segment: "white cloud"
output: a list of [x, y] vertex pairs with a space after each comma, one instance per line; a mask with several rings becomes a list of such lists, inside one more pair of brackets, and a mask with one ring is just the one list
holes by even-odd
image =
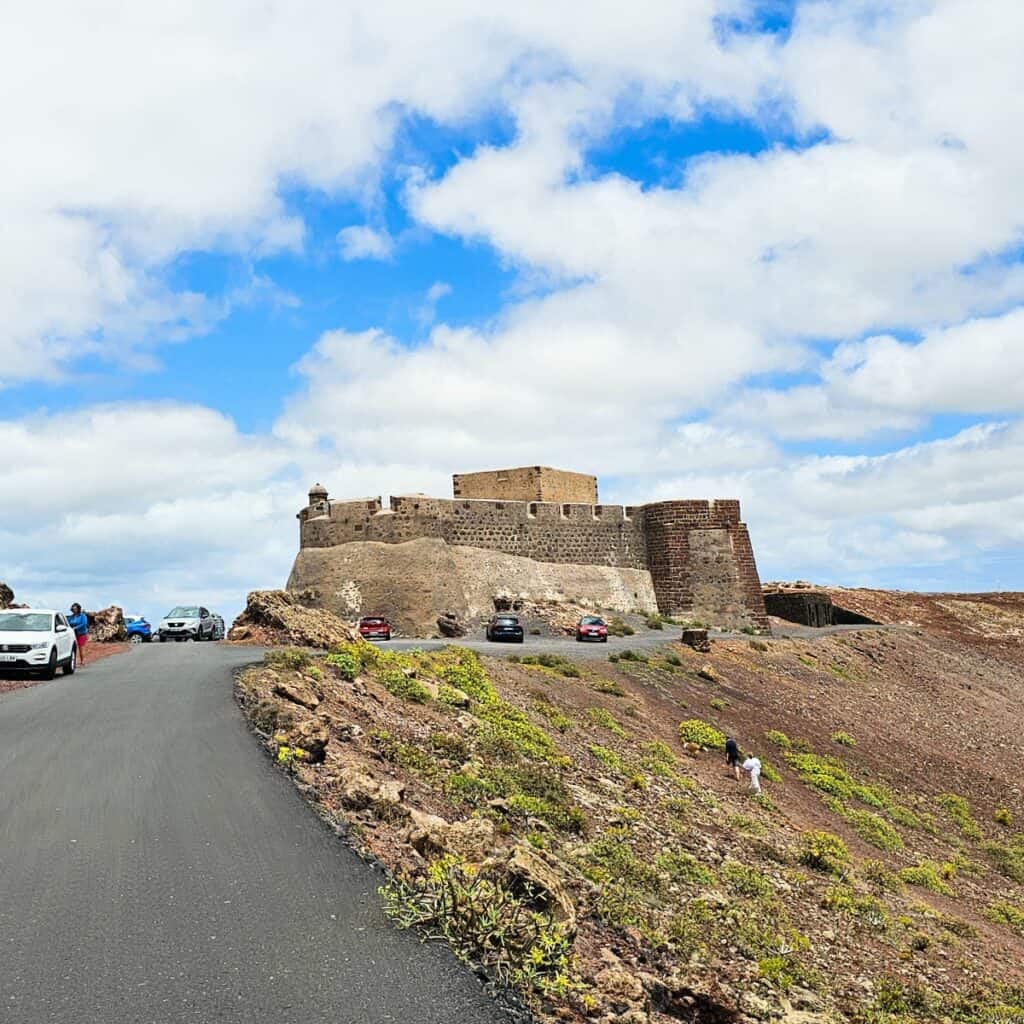
[[343, 228], [337, 235], [341, 250], [342, 258], [346, 260], [370, 259], [385, 260], [392, 256], [394, 248], [394, 241], [387, 232], [376, 230], [367, 226], [360, 225]]

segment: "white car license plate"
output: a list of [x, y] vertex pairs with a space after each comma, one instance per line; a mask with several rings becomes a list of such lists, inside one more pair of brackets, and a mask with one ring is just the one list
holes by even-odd
[[15, 654], [4, 653], [0, 653], [0, 662], [14, 662], [18, 660], [20, 656]]

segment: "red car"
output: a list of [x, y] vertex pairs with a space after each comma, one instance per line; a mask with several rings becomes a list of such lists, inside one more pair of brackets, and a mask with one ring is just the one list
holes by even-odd
[[597, 616], [583, 616], [579, 621], [576, 628], [576, 642], [589, 641], [608, 642], [608, 628], [603, 619]]
[[386, 618], [378, 616], [362, 617], [358, 624], [358, 630], [361, 637], [367, 640], [374, 639], [391, 640], [391, 627], [389, 622]]

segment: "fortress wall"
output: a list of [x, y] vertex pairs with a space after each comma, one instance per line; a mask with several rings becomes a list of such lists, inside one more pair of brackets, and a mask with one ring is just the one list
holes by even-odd
[[661, 611], [667, 614], [738, 627], [745, 626], [766, 630], [768, 623], [747, 528], [740, 520], [739, 501], [722, 500], [718, 501], [668, 501], [643, 506], [643, 520], [648, 562]]
[[749, 535], [736, 500], [665, 501], [637, 507], [568, 502], [563, 503], [488, 499], [441, 499], [420, 495], [395, 496], [386, 511], [378, 498], [339, 502], [326, 500], [321, 491], [299, 515], [301, 549], [330, 548], [363, 541], [397, 545], [427, 538], [478, 551], [493, 551], [544, 563], [649, 571], [661, 613], [739, 628], [768, 629], [768, 621]]
[[621, 506], [485, 500], [449, 500], [416, 495], [392, 497], [390, 511], [379, 511], [379, 502], [329, 502], [329, 514], [301, 517], [301, 547], [326, 547], [358, 541], [401, 543], [425, 537], [443, 539], [450, 544], [500, 551], [545, 562], [599, 565], [646, 569], [646, 551], [640, 521], [627, 518]]

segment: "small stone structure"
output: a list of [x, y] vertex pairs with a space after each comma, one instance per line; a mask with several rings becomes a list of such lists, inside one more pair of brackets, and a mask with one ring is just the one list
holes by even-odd
[[387, 509], [379, 497], [333, 501], [320, 483], [310, 490], [308, 507], [299, 512], [301, 550], [322, 549], [363, 542], [398, 544], [429, 537], [453, 546], [493, 550], [539, 562], [612, 567], [649, 573], [659, 612], [736, 628], [749, 627], [766, 631], [769, 626], [751, 542], [736, 500], [672, 500], [637, 506], [602, 505], [595, 502], [529, 500], [503, 496], [509, 493], [576, 493], [585, 486], [596, 497], [596, 479], [539, 466], [484, 474], [465, 474], [454, 477], [454, 491], [480, 493], [492, 486], [503, 494], [485, 497], [442, 499], [419, 495], [393, 496]]
[[876, 624], [874, 620], [836, 605], [829, 594], [822, 591], [808, 589], [808, 585], [795, 584], [793, 589], [765, 589], [764, 600], [767, 614], [788, 621], [815, 628], [821, 628], [839, 625], [855, 625]]
[[536, 466], [453, 475], [453, 491], [455, 499], [502, 499], [532, 502], [579, 503], [594, 505], [598, 504], [598, 486], [596, 477], [584, 474], [545, 467]]

